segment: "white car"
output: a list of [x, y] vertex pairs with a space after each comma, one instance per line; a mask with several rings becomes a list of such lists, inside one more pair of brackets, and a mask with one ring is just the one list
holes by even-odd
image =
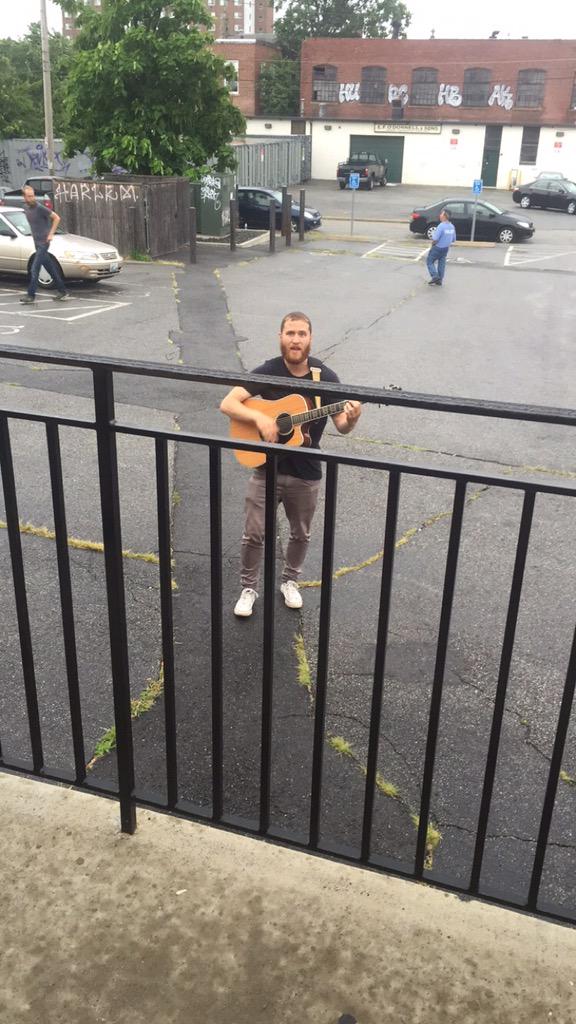
[[[65, 233], [59, 228], [50, 245], [50, 253], [58, 263], [65, 279], [97, 280], [117, 275], [122, 268], [123, 260], [114, 246], [81, 236]], [[28, 221], [22, 209], [1, 206], [0, 211], [0, 274], [28, 275], [35, 248]], [[47, 290], [53, 286], [53, 278], [45, 268], [41, 268], [38, 285]]]

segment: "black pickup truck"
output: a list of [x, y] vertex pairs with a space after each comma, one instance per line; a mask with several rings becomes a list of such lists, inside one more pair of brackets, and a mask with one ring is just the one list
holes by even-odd
[[360, 173], [360, 187], [371, 191], [377, 183], [384, 187], [387, 183], [387, 161], [378, 160], [375, 154], [363, 151], [351, 155], [348, 160], [339, 163], [337, 169], [337, 179], [340, 189], [345, 189], [348, 184], [349, 175], [353, 172]]

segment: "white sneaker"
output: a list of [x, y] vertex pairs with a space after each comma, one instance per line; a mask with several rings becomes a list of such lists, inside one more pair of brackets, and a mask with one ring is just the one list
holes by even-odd
[[288, 582], [282, 583], [280, 589], [284, 597], [286, 606], [293, 609], [298, 609], [302, 607], [303, 603], [302, 596], [295, 581], [289, 580]]
[[240, 596], [234, 608], [234, 614], [239, 617], [250, 617], [252, 614], [254, 604], [259, 595], [253, 588], [243, 588]]

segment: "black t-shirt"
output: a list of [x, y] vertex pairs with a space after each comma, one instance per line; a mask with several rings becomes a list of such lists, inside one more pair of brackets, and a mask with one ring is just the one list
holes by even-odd
[[[278, 458], [278, 472], [310, 480], [322, 479], [321, 460], [288, 455]], [[310, 370], [306, 375], [299, 377], [291, 374], [284, 362], [283, 358], [279, 356], [260, 365], [250, 372], [259, 375], [285, 377], [293, 381], [304, 380], [309, 381], [313, 378]], [[256, 385], [242, 385], [254, 396], [258, 395], [263, 399], [273, 401], [286, 397], [290, 392], [280, 387], [264, 385], [261, 389]], [[319, 448], [321, 437], [328, 419], [324, 417], [312, 421], [305, 425], [312, 447]], [[308, 363], [309, 367], [319, 367], [321, 371], [320, 382], [339, 383], [339, 379], [335, 372], [330, 369], [318, 359], [309, 356]], [[311, 408], [315, 405], [311, 396], [305, 395]], [[331, 400], [327, 399], [321, 404], [330, 404]]]

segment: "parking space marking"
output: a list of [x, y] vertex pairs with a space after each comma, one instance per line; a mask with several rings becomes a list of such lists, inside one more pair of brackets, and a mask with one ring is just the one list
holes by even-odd
[[545, 261], [570, 256], [576, 256], [576, 250], [557, 252], [545, 255], [534, 256], [530, 254], [532, 250], [527, 254], [523, 251], [519, 251], [512, 245], [510, 245], [506, 254], [504, 261], [504, 266], [521, 266], [526, 264]]
[[[49, 307], [42, 312], [23, 311], [19, 299], [11, 304], [18, 308], [11, 309], [6, 307], [11, 305], [0, 299], [0, 313], [4, 315], [11, 315], [29, 318], [39, 318], [67, 322], [73, 322], [78, 320], [125, 307], [130, 306], [132, 302], [110, 302], [95, 305], [87, 300], [78, 305], [71, 305], [68, 301], [64, 307], [61, 305]], [[41, 299], [36, 302], [53, 303], [53, 299]], [[89, 303], [93, 308], [85, 308]], [[76, 314], [71, 316], [70, 312]]]
[[428, 247], [415, 251], [415, 244], [396, 242], [388, 240], [363, 254], [361, 258], [389, 258], [406, 260], [414, 262], [418, 262], [428, 250]]
[[0, 335], [14, 335], [23, 329], [24, 325], [12, 325], [0, 324]]

